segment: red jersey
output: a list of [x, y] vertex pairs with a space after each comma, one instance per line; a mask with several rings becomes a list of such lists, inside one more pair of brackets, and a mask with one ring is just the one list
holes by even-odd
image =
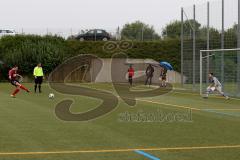
[[129, 68], [128, 71], [128, 75], [131, 77], [135, 76], [134, 75], [134, 69], [133, 68]]
[[17, 71], [12, 69], [9, 71], [9, 79], [11, 80], [15, 80], [16, 78]]

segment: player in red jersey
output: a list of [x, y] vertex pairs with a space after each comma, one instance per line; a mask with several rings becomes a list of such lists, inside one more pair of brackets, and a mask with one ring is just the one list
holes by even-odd
[[29, 90], [21, 84], [20, 83], [18, 80], [18, 77], [21, 77], [21, 75], [17, 74], [18, 68], [18, 66], [14, 66], [9, 72], [9, 79], [11, 84], [16, 87], [16, 88], [12, 94], [11, 93], [11, 97], [15, 98], [17, 93], [21, 90], [19, 89], [26, 90], [24, 91], [29, 92]]
[[130, 85], [132, 86], [134, 73], [134, 70], [131, 64], [128, 70], [128, 76]]

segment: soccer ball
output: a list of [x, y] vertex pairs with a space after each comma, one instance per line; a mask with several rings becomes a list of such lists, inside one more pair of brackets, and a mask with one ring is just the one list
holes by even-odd
[[55, 95], [52, 93], [49, 94], [49, 99], [54, 99]]
[[206, 94], [202, 96], [202, 98], [207, 99], [208, 99], [208, 96]]

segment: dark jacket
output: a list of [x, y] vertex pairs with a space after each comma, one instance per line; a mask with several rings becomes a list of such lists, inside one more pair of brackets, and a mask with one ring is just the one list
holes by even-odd
[[146, 70], [146, 76], [149, 77], [153, 77], [154, 69], [151, 65], [149, 65]]

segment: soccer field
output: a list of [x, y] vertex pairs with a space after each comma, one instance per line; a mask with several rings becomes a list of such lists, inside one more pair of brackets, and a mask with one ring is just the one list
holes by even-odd
[[[26, 93], [22, 91], [17, 95], [17, 98], [10, 98], [10, 94], [13, 88], [10, 84], [2, 83], [0, 85], [0, 160], [70, 160], [74, 159], [85, 160], [89, 159], [94, 160], [142, 160], [146, 159], [155, 160], [159, 159], [164, 160], [224, 160], [229, 159], [234, 160], [240, 159], [240, 100], [236, 99], [226, 100], [220, 97], [214, 96], [207, 99], [203, 99], [196, 93], [180, 90], [174, 90], [164, 95], [151, 98], [138, 98], [136, 107], [130, 107], [121, 100], [119, 100], [118, 107], [111, 113], [92, 121], [86, 122], [68, 122], [58, 119], [55, 114], [55, 105], [63, 99], [70, 98], [76, 100], [71, 109], [72, 112], [82, 112], [93, 108], [102, 101], [82, 96], [74, 96], [61, 94], [51, 90], [47, 84], [44, 84], [42, 94]], [[111, 84], [83, 84], [87, 87], [95, 88], [115, 93]], [[140, 113], [155, 116], [155, 118], [142, 121], [135, 117]], [[48, 93], [55, 93], [55, 99], [48, 99]], [[143, 90], [149, 88], [143, 86], [135, 89]], [[162, 120], [157, 113], [167, 116]], [[34, 84], [26, 84], [27, 87], [32, 88]], [[122, 116], [127, 114], [132, 118], [128, 118]]]

